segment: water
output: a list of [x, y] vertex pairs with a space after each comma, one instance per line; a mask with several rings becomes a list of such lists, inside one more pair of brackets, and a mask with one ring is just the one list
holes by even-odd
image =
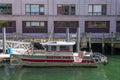
[[65, 67], [59, 68], [55, 67], [51, 68], [26, 68], [16, 69], [10, 67], [12, 66], [7, 65], [6, 67], [0, 68], [0, 80], [120, 80], [120, 75], [119, 77], [120, 72], [119, 67], [120, 69], [120, 56], [110, 56], [108, 57], [109, 63], [109, 64], [105, 66], [101, 65], [97, 68], [89, 68], [73, 67]]

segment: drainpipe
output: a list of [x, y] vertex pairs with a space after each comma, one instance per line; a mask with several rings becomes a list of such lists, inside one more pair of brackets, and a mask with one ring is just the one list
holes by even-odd
[[3, 52], [5, 55], [6, 51], [6, 28], [4, 27], [2, 28], [3, 38]]
[[80, 27], [78, 27], [77, 30], [77, 52], [81, 51], [80, 50]]

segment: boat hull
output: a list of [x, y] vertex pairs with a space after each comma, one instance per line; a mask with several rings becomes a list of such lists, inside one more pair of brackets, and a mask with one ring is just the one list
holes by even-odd
[[[75, 62], [73, 58], [73, 56], [62, 56], [62, 57], [66, 59], [59, 60], [61, 59], [44, 59], [47, 57], [42, 56], [42, 59], [40, 54], [39, 56], [37, 55], [38, 56], [34, 55], [35, 56], [31, 55], [33, 56], [23, 55], [16, 55], [12, 54], [10, 57], [10, 61], [11, 65], [18, 66], [25, 66], [40, 67], [58, 67], [56, 66], [61, 67], [59, 66], [63, 67], [74, 66], [78, 67], [76, 66], [87, 67], [96, 67], [99, 65], [95, 63], [91, 63], [85, 62], [87, 63], [82, 63], [82, 61], [80, 62]], [[52, 57], [54, 56], [50, 57], [49, 55], [49, 58], [56, 58], [56, 56]], [[57, 58], [61, 57], [60, 55], [59, 57], [58, 55]]]

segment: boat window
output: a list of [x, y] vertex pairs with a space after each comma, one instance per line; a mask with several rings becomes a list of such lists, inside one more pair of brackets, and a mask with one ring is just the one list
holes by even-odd
[[67, 51], [65, 50], [69, 51], [69, 46], [60, 46], [60, 51], [65, 51], [63, 50]]
[[56, 46], [51, 46], [51, 51], [56, 51]]
[[39, 49], [44, 50], [44, 47], [39, 43], [33, 43], [34, 45], [34, 49]]
[[48, 46], [44, 45], [46, 51], [48, 51]]

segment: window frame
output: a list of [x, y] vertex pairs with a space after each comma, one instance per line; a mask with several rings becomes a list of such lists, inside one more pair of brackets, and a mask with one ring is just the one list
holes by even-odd
[[[76, 15], [76, 5], [74, 4], [57, 4], [57, 15]], [[74, 11], [72, 11], [72, 7], [74, 7]], [[68, 8], [68, 9], [67, 10], [67, 8]]]
[[66, 28], [68, 27], [64, 26], [65, 23], [65, 25], [69, 23], [70, 23], [70, 27], [69, 25], [70, 29], [70, 33], [76, 33], [77, 29], [78, 26], [79, 28], [79, 21], [54, 21], [54, 33], [66, 33]]
[[[22, 29], [23, 33], [47, 33], [48, 32], [48, 28], [47, 30], [48, 26], [48, 21], [26, 21], [22, 21]], [[44, 28], [43, 26], [32, 26], [31, 28], [31, 23], [32, 22], [39, 22], [39, 25], [40, 25], [40, 22], [45, 22], [44, 23]], [[28, 22], [30, 22], [29, 25], [30, 23], [30, 26], [27, 27], [26, 24]]]
[[[105, 4], [88, 4], [88, 15], [107, 15], [107, 5]], [[95, 9], [98, 10], [94, 7], [96, 7], [99, 6], [101, 7], [101, 10], [97, 12], [96, 10], [95, 12]], [[91, 10], [90, 11], [90, 9], [91, 9]]]
[[[45, 24], [46, 24], [45, 21], [26, 21], [25, 24], [25, 28], [42, 28], [46, 27]], [[36, 26], [31, 23], [36, 23], [40, 25], [36, 25]], [[27, 26], [27, 23], [31, 24], [29, 25], [31, 26]], [[41, 27], [41, 23], [44, 23], [43, 27], [42, 25]]]
[[[6, 29], [6, 33], [12, 33], [16, 32], [16, 21], [12, 20], [13, 21], [8, 20], [8, 21], [5, 20], [6, 23], [7, 21]], [[0, 32], [2, 32], [2, 27], [0, 27]], [[0, 20], [0, 22], [2, 21], [4, 20]]]
[[[44, 4], [25, 4], [25, 14], [28, 15], [44, 15], [45, 13], [45, 9]], [[34, 5], [38, 6], [38, 11], [34, 12], [33, 13], [32, 8]], [[29, 11], [27, 11], [27, 6], [29, 6]], [[41, 8], [43, 8], [43, 11], [41, 13]]]
[[[0, 7], [0, 11], [1, 9], [0, 14], [1, 15], [12, 15], [12, 8], [12, 4], [6, 4], [0, 3], [0, 5], [3, 5], [1, 6]], [[9, 8], [10, 6], [11, 8]], [[4, 8], [1, 8], [2, 7]]]
[[[110, 27], [110, 21], [85, 21], [85, 32], [98, 33], [109, 33], [110, 29], [109, 31]], [[93, 27], [94, 26], [90, 27], [90, 25], [94, 25], [93, 23], [99, 23], [96, 25], [100, 26], [103, 25], [103, 26], [104, 27]], [[106, 24], [104, 25], [106, 26], [105, 28], [103, 24], [102, 23]], [[102, 24], [100, 25], [99, 25], [100, 23]], [[90, 24], [90, 23], [91, 23], [92, 24]]]

